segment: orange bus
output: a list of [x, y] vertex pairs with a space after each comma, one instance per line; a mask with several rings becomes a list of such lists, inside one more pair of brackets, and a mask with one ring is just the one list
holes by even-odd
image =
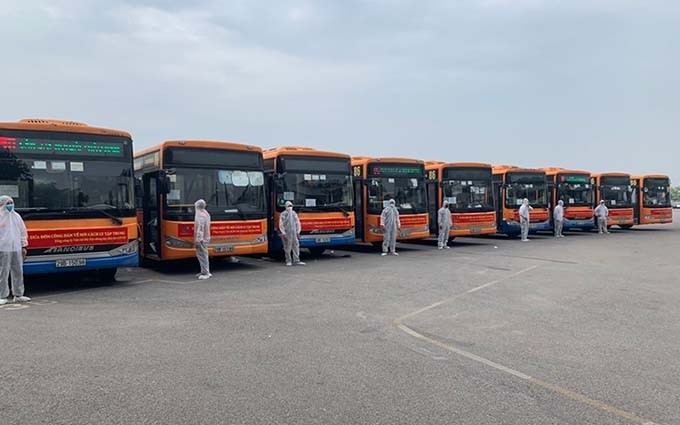
[[492, 184], [492, 165], [482, 163], [449, 163], [433, 161], [427, 161], [425, 165], [427, 184], [430, 230], [431, 235], [438, 235], [437, 213], [444, 200], [448, 201], [453, 225], [450, 231], [450, 239], [460, 236], [469, 236], [496, 233], [496, 215], [494, 207]]
[[518, 236], [521, 232], [519, 216], [519, 210], [524, 198], [528, 199], [533, 209], [530, 215], [530, 232], [547, 231], [551, 229], [548, 205], [546, 172], [540, 169], [528, 169], [510, 165], [493, 166], [493, 182], [498, 232], [513, 237]]
[[603, 199], [609, 210], [608, 226], [617, 225], [623, 229], [629, 229], [633, 227], [634, 223], [634, 216], [632, 198], [632, 188], [630, 175], [626, 173], [609, 172], [596, 174], [591, 177], [591, 182], [596, 188], [596, 205]]
[[138, 218], [142, 233], [141, 258], [158, 261], [191, 258], [195, 256], [194, 239], [194, 202], [199, 199], [205, 199], [211, 218], [211, 237], [208, 249], [210, 256], [227, 256], [261, 254], [267, 253], [267, 214], [266, 210], [262, 150], [256, 146], [216, 141], [181, 140], [165, 142], [137, 153], [134, 160], [135, 175], [137, 179]]
[[0, 195], [8, 195], [14, 198], [16, 211], [22, 215], [28, 231], [29, 244], [24, 269], [26, 274], [36, 274], [71, 271], [98, 271], [103, 280], [113, 280], [118, 267], [138, 266], [138, 236], [134, 205], [134, 186], [132, 160], [133, 146], [130, 134], [124, 131], [92, 127], [78, 122], [40, 119], [25, 119], [18, 122], [0, 123]]
[[[551, 212], [555, 207], [560, 199], [564, 202], [564, 230], [578, 229], [585, 230], [590, 230], [594, 228], [593, 207], [595, 190], [590, 181], [591, 173], [586, 171], [565, 169], [563, 168], [552, 167], [550, 168], [544, 168], [548, 183], [548, 202]], [[553, 220], [551, 215], [550, 220], [552, 226]]]
[[351, 159], [349, 155], [323, 151], [302, 147], [291, 147], [285, 146], [264, 151], [265, 172], [271, 184], [269, 206], [273, 220], [270, 227], [270, 249], [277, 251], [282, 250], [282, 241], [278, 233], [278, 221], [287, 201], [292, 202], [301, 222], [300, 248], [307, 248], [313, 255], [320, 255], [329, 247], [354, 245], [355, 239], [355, 218], [353, 208], [351, 173]]
[[673, 213], [671, 204], [670, 189], [670, 180], [668, 176], [659, 174], [651, 174], [632, 177], [633, 195], [632, 199], [634, 211], [634, 224], [661, 224], [672, 223], [673, 219]]
[[383, 239], [383, 233], [380, 224], [380, 216], [383, 209], [390, 199], [394, 199], [400, 213], [401, 229], [397, 235], [397, 240], [426, 239], [430, 236], [426, 194], [424, 162], [419, 160], [396, 158], [383, 158], [353, 157], [352, 162], [352, 172], [354, 188], [354, 202], [356, 221], [356, 236], [357, 240], [378, 245]]

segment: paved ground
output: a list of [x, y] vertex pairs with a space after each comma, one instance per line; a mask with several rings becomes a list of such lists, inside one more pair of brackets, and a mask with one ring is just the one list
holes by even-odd
[[680, 225], [623, 231], [604, 237], [593, 234], [574, 234], [560, 241], [543, 235], [526, 244], [500, 237], [461, 240], [452, 250], [438, 252], [429, 244], [402, 245], [401, 256], [383, 258], [367, 249], [329, 254], [303, 268], [289, 269], [268, 260], [246, 259], [240, 264], [216, 264], [213, 280], [194, 280], [195, 264], [181, 264], [164, 272], [146, 269], [121, 271], [117, 284], [103, 286], [62, 276], [31, 282], [29, 292], [36, 301], [26, 306], [1, 307], [0, 354], [4, 366], [0, 394], [0, 424], [625, 424], [680, 424], [680, 264]]

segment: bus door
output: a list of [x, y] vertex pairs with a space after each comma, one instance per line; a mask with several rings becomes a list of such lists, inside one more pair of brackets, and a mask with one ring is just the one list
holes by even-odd
[[640, 185], [640, 180], [636, 179], [631, 179], [632, 190], [631, 197], [632, 207], [633, 205], [634, 222], [635, 226], [640, 224], [640, 217], [642, 206], [642, 199], [640, 199], [644, 192], [642, 192]]
[[145, 256], [161, 258], [160, 209], [161, 181], [159, 172], [143, 174], [142, 181], [144, 197], [143, 202], [143, 232], [144, 250]]
[[364, 194], [364, 180], [356, 176], [356, 173], [353, 182], [355, 221], [355, 239], [363, 241], [364, 239], [364, 204], [363, 200]]
[[427, 185], [427, 194], [428, 204], [429, 220], [430, 234], [438, 234], [438, 208], [441, 203], [439, 199], [439, 193], [440, 185], [439, 181], [435, 180], [428, 180]]
[[557, 187], [556, 180], [557, 176], [556, 175], [550, 178], [547, 182], [547, 201], [549, 216], [549, 220], [551, 227], [554, 227], [553, 211], [557, 204], [559, 200], [557, 196]]
[[502, 222], [504, 218], [503, 214], [504, 196], [503, 190], [504, 190], [503, 175], [494, 175], [492, 182], [494, 194], [494, 201], [496, 213], [497, 223], [497, 228], [500, 232]]

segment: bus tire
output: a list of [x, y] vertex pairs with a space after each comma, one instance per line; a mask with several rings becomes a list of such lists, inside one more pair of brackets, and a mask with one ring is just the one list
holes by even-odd
[[310, 253], [313, 257], [319, 257], [323, 255], [323, 254], [326, 250], [326, 248], [320, 247], [310, 247], [308, 249]]
[[619, 227], [625, 230], [628, 230], [632, 228], [634, 226], [629, 224], [627, 225], [620, 225]]
[[110, 268], [108, 269], [100, 269], [98, 274], [101, 281], [104, 282], [110, 283], [111, 282], [115, 282], [115, 277], [117, 272], [117, 268]]
[[448, 243], [452, 243], [455, 239], [457, 237], [453, 236], [450, 236], [448, 239]]

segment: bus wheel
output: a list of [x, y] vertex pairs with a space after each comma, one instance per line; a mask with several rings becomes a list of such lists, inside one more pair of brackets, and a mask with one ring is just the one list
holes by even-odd
[[310, 247], [312, 248], [308, 248], [312, 256], [316, 257], [320, 257], [326, 250], [326, 248], [320, 247]]
[[99, 270], [99, 279], [103, 282], [115, 282], [115, 276], [117, 272], [117, 268], [110, 268], [108, 269], [103, 269]]
[[451, 237], [451, 235], [448, 239], [448, 243], [452, 243], [455, 239], [456, 238], [455, 236]]
[[632, 225], [620, 225], [620, 229], [621, 228], [625, 230], [628, 230], [632, 228], [634, 226]]

